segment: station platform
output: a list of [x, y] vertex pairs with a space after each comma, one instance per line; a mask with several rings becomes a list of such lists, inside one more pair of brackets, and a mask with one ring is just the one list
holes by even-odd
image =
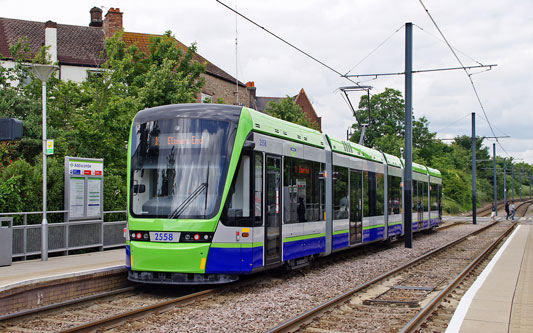
[[113, 250], [76, 255], [54, 257], [50, 257], [47, 262], [39, 259], [15, 262], [10, 266], [6, 266], [0, 267], [0, 292], [26, 284], [35, 283], [57, 279], [72, 277], [100, 272], [108, 270], [120, 269], [125, 267], [125, 249]]
[[451, 332], [477, 333], [482, 332], [533, 332], [533, 226], [528, 218], [519, 218], [520, 223], [467, 292], [462, 298], [446, 331]]
[[11, 265], [0, 267], [0, 321], [14, 313], [31, 311], [38, 308], [49, 307], [62, 302], [120, 289], [131, 285], [127, 278], [127, 270], [125, 264], [125, 249], [111, 250], [77, 255], [50, 257], [47, 262], [39, 259], [15, 262]]

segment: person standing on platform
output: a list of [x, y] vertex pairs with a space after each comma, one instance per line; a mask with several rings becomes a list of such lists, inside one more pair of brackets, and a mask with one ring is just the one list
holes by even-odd
[[507, 201], [506, 200], [505, 204], [506, 220], [508, 220], [510, 213], [509, 206], [509, 202]]
[[492, 221], [495, 221], [495, 218], [497, 210], [497, 205], [496, 207], [495, 203], [492, 203], [492, 207], [491, 218]]
[[514, 217], [516, 210], [514, 203], [514, 201], [512, 201], [510, 207], [509, 206], [511, 214], [511, 218], [514, 222]]

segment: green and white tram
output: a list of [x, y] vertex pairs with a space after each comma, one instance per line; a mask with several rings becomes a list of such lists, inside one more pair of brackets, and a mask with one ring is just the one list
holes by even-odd
[[[403, 161], [396, 157], [353, 143], [334, 139], [317, 131], [274, 118], [246, 107], [211, 104], [185, 104], [163, 106], [140, 111], [133, 120], [128, 153], [128, 220], [126, 253], [130, 280], [139, 282], [177, 284], [209, 284], [235, 281], [241, 275], [281, 266], [296, 268], [307, 264], [317, 257], [364, 244], [397, 237], [403, 235], [402, 202]], [[441, 201], [442, 181], [439, 171], [413, 163], [413, 230], [418, 231], [438, 226], [441, 220]]]

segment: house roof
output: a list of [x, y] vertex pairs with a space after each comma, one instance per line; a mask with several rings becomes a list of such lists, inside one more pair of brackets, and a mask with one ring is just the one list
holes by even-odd
[[[80, 65], [91, 67], [96, 67], [100, 65], [105, 61], [101, 56], [104, 49], [104, 31], [100, 28], [69, 25], [57, 24], [57, 53], [58, 61], [63, 64]], [[9, 48], [10, 44], [14, 44], [22, 37], [27, 36], [29, 48], [33, 57], [37, 53], [45, 42], [45, 23], [5, 18], [0, 18], [0, 53], [3, 58], [11, 59], [11, 54]]]
[[307, 102], [307, 103], [309, 107], [309, 112], [312, 112], [316, 118], [320, 118], [319, 117], [314, 108], [312, 105], [312, 104], [305, 92], [303, 88], [302, 87], [299, 93], [295, 98], [295, 103], [298, 104], [298, 102], [302, 100]]
[[283, 99], [285, 99], [285, 97], [262, 97], [258, 96], [255, 101], [256, 105], [256, 110], [263, 112], [265, 110], [268, 103], [268, 102], [273, 101], [277, 103], [278, 103]]
[[[150, 39], [153, 37], [161, 37], [162, 35], [128, 32], [124, 32], [123, 38], [127, 45], [135, 45], [140, 48], [138, 49], [148, 55], [149, 51]], [[196, 53], [193, 58], [195, 60], [206, 65], [206, 73], [213, 75], [230, 82], [235, 82], [235, 78], [210, 62], [206, 59], [197, 53]], [[186, 52], [188, 48], [186, 45], [175, 39], [177, 46], [184, 52]], [[244, 87], [245, 85], [239, 81], [239, 85]]]
[[[57, 49], [58, 60], [60, 64], [77, 65], [91, 67], [99, 67], [105, 60], [102, 56], [105, 46], [105, 35], [104, 30], [100, 27], [80, 26], [57, 24]], [[45, 42], [45, 23], [32, 21], [4, 18], [0, 18], [0, 55], [5, 59], [11, 59], [10, 44], [14, 44], [22, 37], [27, 36], [32, 56], [35, 56]], [[127, 45], [137, 45], [141, 51], [147, 54], [149, 50], [150, 38], [162, 35], [158, 35], [129, 32], [125, 32], [123, 38]], [[193, 59], [206, 65], [206, 73], [229, 82], [236, 82], [235, 78], [198, 54], [196, 53]], [[177, 46], [186, 52], [187, 46], [176, 39]], [[239, 85], [243, 87], [246, 85], [239, 81]]]

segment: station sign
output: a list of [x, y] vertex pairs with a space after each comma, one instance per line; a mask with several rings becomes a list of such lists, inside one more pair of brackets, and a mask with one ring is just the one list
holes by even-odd
[[99, 220], [103, 218], [103, 171], [104, 167], [103, 159], [95, 159], [71, 157], [65, 156], [65, 209], [67, 213], [66, 221], [97, 219]]

